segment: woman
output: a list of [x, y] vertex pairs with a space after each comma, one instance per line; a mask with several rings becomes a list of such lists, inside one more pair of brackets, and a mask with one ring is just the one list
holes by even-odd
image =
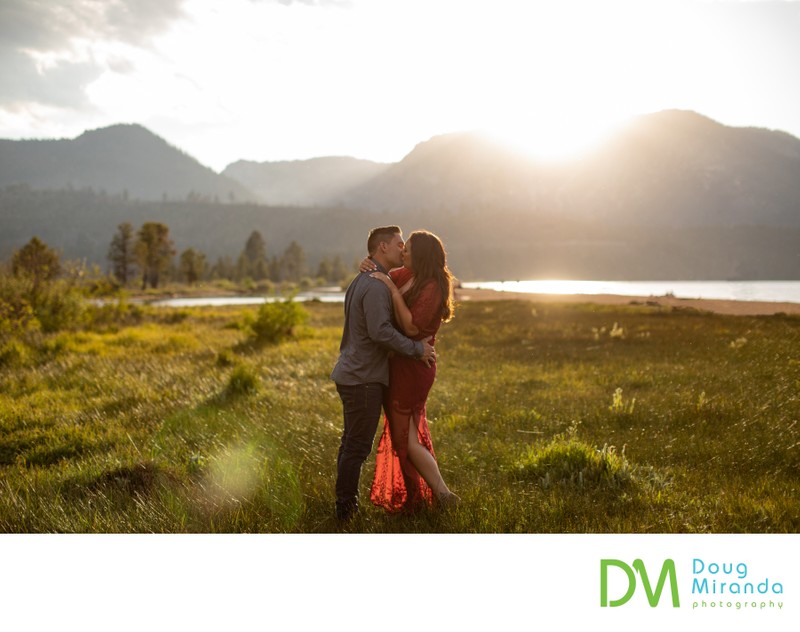
[[[412, 358], [395, 355], [390, 358], [390, 382], [384, 405], [386, 416], [376, 458], [376, 468], [370, 496], [373, 503], [391, 512], [405, 511], [410, 512], [435, 502], [444, 508], [458, 504], [460, 498], [449, 490], [442, 477], [436, 461], [426, 417], [426, 400], [436, 374], [436, 363], [429, 365]], [[383, 281], [391, 289], [394, 312], [398, 325], [408, 337], [418, 340], [431, 338], [430, 344], [434, 346], [434, 337], [442, 323], [451, 319], [453, 314], [452, 277], [447, 267], [444, 247], [437, 236], [426, 231], [417, 231], [410, 235], [403, 249], [403, 267], [390, 271], [389, 275], [373, 271], [372, 276]], [[365, 261], [361, 268], [366, 271], [373, 269], [371, 262]]]

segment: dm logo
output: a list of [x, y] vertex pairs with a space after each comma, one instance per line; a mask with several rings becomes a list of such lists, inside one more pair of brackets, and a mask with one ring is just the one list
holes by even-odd
[[[680, 607], [675, 566], [674, 562], [671, 558], [664, 561], [654, 592], [644, 564], [639, 558], [633, 562], [633, 568], [620, 560], [610, 559], [602, 559], [600, 563], [601, 577], [601, 607], [618, 607], [627, 603], [634, 594], [637, 584], [636, 572], [638, 573], [648, 601], [651, 607], [656, 607], [659, 603], [667, 578], [669, 577], [672, 600], [672, 607]], [[608, 575], [610, 567], [615, 567], [624, 571], [628, 582], [627, 592], [619, 598], [609, 600], [608, 591]]]

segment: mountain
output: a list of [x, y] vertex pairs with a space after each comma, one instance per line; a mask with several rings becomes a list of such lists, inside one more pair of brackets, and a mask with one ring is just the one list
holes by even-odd
[[35, 189], [91, 188], [144, 200], [203, 198], [225, 201], [254, 199], [254, 195], [238, 182], [216, 173], [140, 125], [121, 124], [85, 132], [75, 139], [43, 140], [0, 140], [0, 186], [26, 184]]
[[637, 117], [602, 146], [579, 158], [554, 164], [542, 163], [478, 133], [445, 134], [420, 143], [398, 163], [386, 164], [346, 157], [329, 157], [298, 161], [262, 162], [238, 161], [217, 174], [139, 125], [118, 125], [85, 133], [74, 140], [0, 141], [0, 186], [24, 182], [34, 189], [91, 188], [113, 194], [127, 192], [128, 197], [149, 200], [216, 199], [223, 202], [256, 200], [274, 206], [342, 207], [396, 213], [521, 212], [552, 219], [666, 226], [755, 225], [800, 227], [800, 140], [785, 133], [761, 129], [728, 127], [694, 112], [673, 110]]
[[531, 201], [530, 192], [536, 188], [531, 179], [531, 160], [478, 133], [467, 132], [438, 136], [419, 144], [401, 161], [393, 165], [367, 183], [353, 189], [344, 196], [344, 204], [353, 207], [392, 211], [425, 210], [447, 210], [451, 211], [503, 209], [529, 209]]
[[338, 205], [346, 192], [367, 182], [387, 169], [387, 164], [346, 157], [323, 157], [306, 160], [270, 162], [237, 161], [227, 167], [221, 174], [241, 183], [256, 194], [261, 202], [276, 206], [286, 205], [303, 206], [325, 206]]
[[[252, 229], [263, 233], [269, 253], [279, 253], [294, 239], [305, 249], [312, 267], [323, 257], [341, 256], [347, 262], [361, 258], [369, 227], [400, 223], [406, 234], [421, 227], [440, 234], [446, 245], [451, 269], [462, 280], [539, 278], [636, 279], [800, 279], [800, 140], [782, 132], [725, 126], [693, 112], [668, 111], [636, 118], [608, 142], [580, 158], [555, 164], [540, 163], [478, 133], [440, 135], [420, 144], [398, 163], [383, 165], [336, 158], [286, 163], [237, 163], [225, 169], [276, 200], [286, 199], [284, 207], [234, 202], [223, 193], [218, 200], [184, 194], [162, 199], [161, 188], [179, 179], [178, 158], [209, 176], [209, 171], [140, 127], [92, 131], [73, 141], [36, 141], [49, 152], [38, 152], [38, 164], [47, 166], [50, 158], [62, 168], [62, 180], [53, 179], [53, 168], [27, 168], [7, 162], [6, 141], [0, 142], [0, 182], [23, 181], [30, 185], [0, 186], [0, 262], [35, 235], [70, 258], [84, 257], [101, 265], [117, 224], [126, 220], [136, 226], [154, 219], [168, 224], [178, 249], [197, 247], [213, 261], [219, 256], [237, 257]], [[94, 142], [117, 133], [112, 154], [105, 150], [105, 161], [118, 160], [112, 169], [98, 156], [72, 153], [74, 160], [97, 163], [98, 173], [105, 167], [106, 181], [72, 182], [73, 190], [59, 190], [67, 169], [60, 143]], [[132, 199], [143, 192], [130, 184], [144, 172], [159, 183], [155, 202]], [[315, 207], [297, 206], [302, 196], [318, 201]], [[142, 153], [130, 139], [137, 138], [151, 150]], [[169, 158], [157, 165], [155, 146]], [[131, 154], [128, 165], [120, 164], [119, 154]], [[105, 193], [127, 187], [129, 196]], [[171, 168], [169, 180], [156, 180]]]
[[412, 210], [482, 210], [486, 212], [526, 212], [554, 218], [677, 226], [720, 225], [759, 225], [800, 227], [800, 140], [785, 133], [759, 129], [727, 127], [691, 111], [667, 111], [635, 118], [611, 140], [583, 157], [555, 164], [539, 163], [479, 134], [465, 133], [439, 136], [418, 145], [411, 153], [369, 182], [350, 191], [344, 202], [349, 206], [401, 212]]
[[732, 226], [755, 225], [800, 227], [800, 140], [785, 133], [761, 129], [727, 127], [696, 113], [683, 111], [668, 111], [637, 118], [597, 153], [576, 167], [567, 186], [575, 213], [610, 220], [674, 226]]

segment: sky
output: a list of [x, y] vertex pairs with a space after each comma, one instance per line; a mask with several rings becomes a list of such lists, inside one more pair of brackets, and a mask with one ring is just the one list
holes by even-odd
[[694, 110], [726, 125], [780, 129], [800, 138], [800, 1], [736, 0], [63, 0], [0, 0], [0, 138], [72, 138], [87, 130], [120, 123], [139, 123], [217, 171], [237, 160], [271, 161], [342, 155], [384, 162], [399, 161], [418, 144], [438, 134], [479, 129], [541, 158], [567, 158], [601, 140], [632, 116], [673, 108]]

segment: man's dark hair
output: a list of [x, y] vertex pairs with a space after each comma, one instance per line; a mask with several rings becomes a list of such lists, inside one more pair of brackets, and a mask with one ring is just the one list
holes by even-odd
[[371, 256], [375, 253], [380, 243], [384, 241], [390, 241], [396, 234], [400, 234], [402, 230], [397, 226], [386, 226], [372, 229], [369, 234], [367, 245], [368, 254]]

